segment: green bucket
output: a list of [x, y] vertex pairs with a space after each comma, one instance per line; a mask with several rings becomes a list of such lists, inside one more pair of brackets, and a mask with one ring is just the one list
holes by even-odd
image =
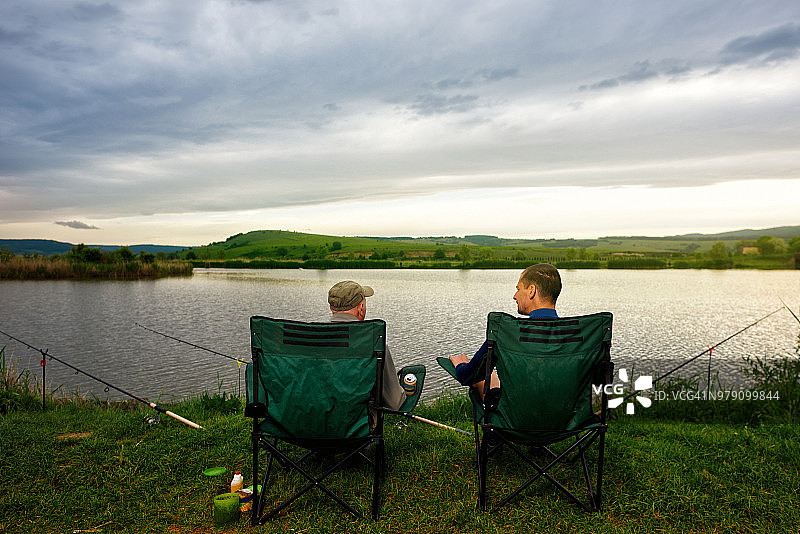
[[213, 503], [214, 515], [214, 522], [216, 526], [220, 526], [230, 522], [238, 520], [240, 516], [239, 501], [239, 497], [237, 493], [227, 493], [216, 496]]

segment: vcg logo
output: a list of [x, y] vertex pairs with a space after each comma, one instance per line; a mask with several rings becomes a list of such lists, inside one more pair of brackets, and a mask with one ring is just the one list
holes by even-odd
[[[612, 409], [618, 407], [625, 401], [623, 384], [607, 384], [603, 386], [592, 386], [594, 393], [599, 396], [603, 391], [608, 395], [621, 395], [608, 401], [608, 407]], [[652, 376], [641, 376], [636, 379], [634, 383], [634, 391], [644, 391], [652, 388]], [[635, 398], [645, 408], [650, 407], [652, 402], [649, 398], [637, 395]], [[620, 380], [624, 383], [629, 383], [629, 378], [626, 369], [620, 368], [618, 375]], [[634, 413], [634, 403], [629, 401], [626, 405], [626, 414], [630, 415]]]

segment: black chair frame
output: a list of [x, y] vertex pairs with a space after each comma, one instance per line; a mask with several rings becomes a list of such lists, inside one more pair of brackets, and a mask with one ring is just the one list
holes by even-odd
[[[602, 511], [602, 483], [605, 449], [605, 437], [608, 426], [608, 398], [604, 387], [600, 396], [600, 410], [598, 423], [591, 428], [577, 430], [570, 435], [576, 440], [558, 455], [545, 445], [538, 448], [552, 458], [548, 463], [541, 465], [517, 446], [522, 441], [491, 425], [480, 421], [479, 406], [483, 407], [485, 421], [487, 413], [497, 408], [496, 398], [492, 398], [492, 392], [489, 388], [491, 374], [495, 367], [497, 359], [494, 340], [488, 340], [484, 371], [484, 397], [487, 401], [482, 401], [475, 387], [470, 388], [470, 395], [473, 401], [473, 414], [475, 434], [475, 442], [479, 482], [478, 509], [485, 512], [488, 507], [487, 469], [489, 456], [502, 445], [506, 446], [527, 464], [532, 467], [535, 473], [510, 494], [503, 498], [493, 509], [497, 509], [507, 504], [540, 478], [546, 479], [573, 502], [587, 512]], [[559, 463], [576, 463], [579, 459], [581, 463], [581, 468], [587, 491], [587, 500], [582, 500], [547, 472]], [[613, 381], [613, 365], [610, 354], [611, 341], [603, 341], [603, 359], [595, 366], [592, 383], [597, 386], [603, 386]], [[598, 441], [598, 455], [596, 473], [596, 483], [593, 484], [585, 452]], [[489, 443], [488, 435], [494, 435], [500, 442]], [[549, 443], [551, 445], [569, 439], [569, 435]], [[477, 428], [482, 430], [482, 440]]]
[[[262, 491], [254, 482], [251, 517], [251, 525], [262, 525], [311, 489], [317, 488], [350, 513], [358, 517], [363, 517], [358, 511], [323, 483], [327, 477], [357, 456], [367, 461], [372, 469], [372, 482], [370, 515], [375, 520], [379, 518], [380, 504], [380, 490], [386, 467], [384, 444], [384, 413], [380, 408], [382, 401], [383, 370], [385, 358], [385, 351], [375, 351], [373, 355], [377, 363], [375, 383], [370, 394], [369, 407], [375, 418], [375, 425], [371, 426], [369, 436], [345, 439], [326, 440], [322, 439], [288, 439], [266, 435], [259, 429], [260, 422], [268, 417], [265, 403], [256, 398], [246, 406], [245, 416], [253, 419], [252, 443], [253, 459], [253, 481], [259, 480], [259, 449], [264, 448], [268, 453], [265, 471], [260, 479]], [[296, 471], [309, 481], [306, 485], [288, 498], [265, 513], [265, 495], [276, 458], [282, 466]], [[336, 463], [316, 476], [300, 464], [316, 452], [333, 453], [326, 456]], [[252, 347], [253, 385], [259, 384], [259, 360], [265, 356], [260, 349]], [[281, 441], [308, 451], [295, 461], [278, 446]], [[320, 326], [320, 332], [331, 327], [331, 323], [303, 323], [303, 328], [310, 329], [312, 338], [314, 326]], [[310, 340], [301, 343], [325, 347], [325, 341]], [[375, 457], [370, 459], [365, 453], [371, 444]], [[336, 460], [335, 455], [344, 454], [343, 458]]]

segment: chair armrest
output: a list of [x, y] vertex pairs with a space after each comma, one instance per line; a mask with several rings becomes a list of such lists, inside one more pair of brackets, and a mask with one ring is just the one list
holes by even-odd
[[401, 368], [398, 372], [398, 378], [402, 383], [403, 377], [407, 374], [414, 374], [416, 377], [416, 389], [413, 395], [408, 395], [398, 410], [399, 411], [405, 413], [411, 412], [417, 405], [420, 398], [424, 386], [424, 382], [426, 374], [426, 369], [424, 365], [412, 365]]
[[437, 357], [437, 361], [442, 368], [455, 379], [457, 379], [456, 371], [455, 367], [452, 362], [448, 357]]

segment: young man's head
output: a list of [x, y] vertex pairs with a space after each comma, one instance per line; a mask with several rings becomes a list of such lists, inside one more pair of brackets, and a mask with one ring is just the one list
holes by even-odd
[[366, 297], [374, 295], [374, 290], [368, 286], [364, 286], [352, 281], [342, 281], [331, 287], [328, 294], [328, 301], [332, 312], [337, 313], [348, 313], [355, 316], [360, 320], [364, 320], [366, 313]]
[[537, 309], [544, 308], [554, 308], [562, 287], [560, 275], [557, 269], [549, 264], [544, 263], [531, 266], [524, 270], [516, 286], [517, 290], [513, 297], [517, 304], [519, 313], [525, 315]]

